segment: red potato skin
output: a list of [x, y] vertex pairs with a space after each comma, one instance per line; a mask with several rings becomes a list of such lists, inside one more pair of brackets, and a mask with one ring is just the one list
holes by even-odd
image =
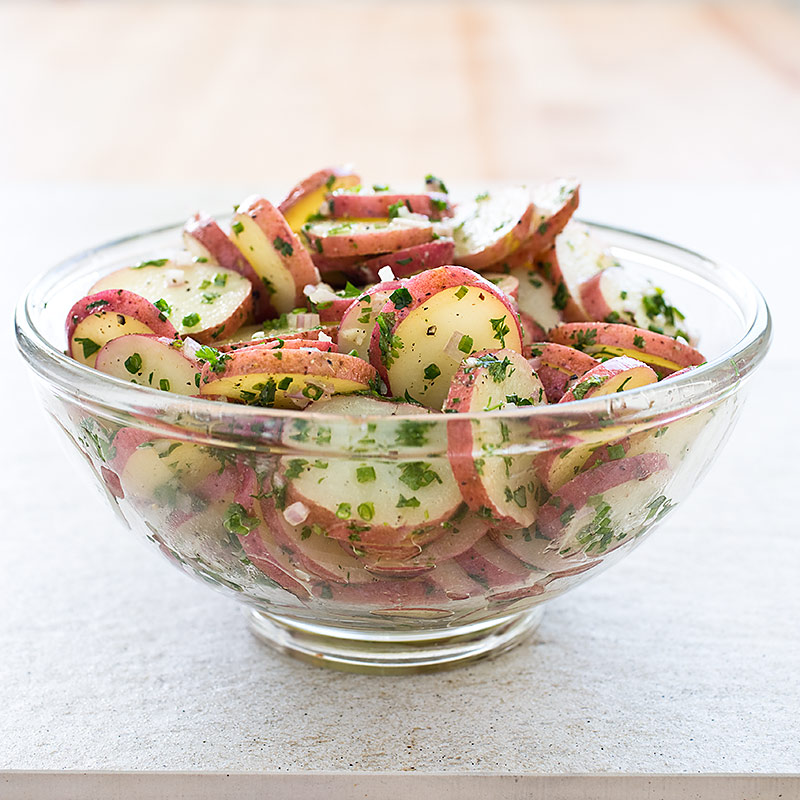
[[[572, 402], [577, 400], [574, 394], [574, 390], [581, 382], [597, 377], [607, 380], [617, 376], [621, 373], [642, 367], [651, 377], [651, 383], [657, 382], [658, 378], [657, 374], [645, 364], [627, 356], [620, 356], [598, 364], [579, 378], [572, 381], [564, 395], [560, 398], [559, 403]], [[596, 394], [598, 389], [602, 389], [602, 385], [597, 387], [590, 388], [585, 395], [587, 399]]]
[[249, 280], [252, 286], [253, 307], [254, 321], [260, 322], [266, 319], [276, 317], [277, 313], [271, 304], [269, 292], [264, 291], [264, 285], [240, 249], [236, 246], [212, 217], [198, 212], [188, 220], [184, 228], [184, 237], [192, 237], [205, 247], [220, 266], [236, 272]]
[[417, 245], [382, 255], [359, 262], [343, 271], [364, 282], [372, 282], [380, 279], [378, 273], [384, 267], [390, 267], [397, 278], [409, 277], [425, 270], [432, 269], [452, 263], [454, 250], [454, 242], [450, 239], [443, 238], [438, 240]]
[[502, 262], [514, 253], [527, 242], [533, 232], [535, 207], [532, 202], [526, 209], [513, 229], [485, 249], [465, 256], [461, 256], [456, 259], [459, 265], [477, 270], [489, 270], [496, 271], [495, 266], [498, 262]]
[[323, 303], [313, 304], [307, 300], [307, 305], [311, 311], [316, 312], [320, 318], [320, 322], [324, 324], [337, 323], [341, 322], [347, 309], [352, 305], [353, 300], [352, 296], [347, 298], [339, 298]]
[[[364, 194], [349, 193], [345, 192], [328, 195], [327, 200], [331, 218], [354, 219], [388, 218], [391, 206], [401, 203], [412, 213], [422, 214], [433, 220], [440, 220], [444, 217], [453, 217], [453, 208], [447, 195], [441, 193], [399, 194], [392, 193]], [[446, 204], [443, 209], [436, 208], [435, 200]]]
[[[321, 334], [325, 334], [335, 342], [338, 328], [334, 326], [328, 326], [317, 329], [296, 331], [280, 335], [269, 335], [265, 334], [263, 338], [232, 343], [221, 345], [216, 348], [221, 352], [234, 352], [248, 347], [265, 344], [271, 344], [283, 341], [290, 347], [300, 347], [313, 345], [288, 345], [288, 342], [300, 340], [305, 341], [319, 341]], [[332, 348], [318, 347], [327, 351]]]
[[261, 229], [271, 244], [279, 237], [291, 246], [291, 254], [277, 251], [284, 266], [291, 274], [296, 287], [295, 308], [304, 305], [305, 299], [303, 292], [304, 287], [309, 284], [316, 284], [320, 282], [319, 272], [298, 236], [291, 229], [280, 211], [273, 206], [266, 198], [259, 197], [254, 199], [244, 211]]
[[[477, 510], [483, 507], [497, 511], [496, 506], [486, 489], [484, 482], [475, 465], [473, 430], [472, 421], [458, 419], [458, 413], [454, 413], [447, 421], [448, 457], [456, 480], [461, 490], [463, 499], [472, 510]], [[455, 412], [469, 413], [479, 410], [470, 407], [474, 385], [477, 379], [485, 370], [479, 367], [465, 371], [465, 363], [461, 364], [454, 377], [443, 408], [444, 412]], [[527, 363], [522, 355], [511, 350], [485, 350], [472, 354], [475, 358], [491, 353], [500, 359], [509, 358], [517, 369], [525, 368]], [[500, 516], [492, 519], [493, 524], [499, 527], [518, 527], [519, 522], [511, 517]]]
[[[507, 322], [522, 341], [522, 334], [518, 317], [507, 296], [486, 279], [469, 269], [459, 266], [443, 266], [408, 278], [403, 284], [412, 296], [411, 304], [399, 310], [395, 308], [394, 303], [389, 299], [382, 309], [380, 313], [395, 312], [395, 322], [393, 331], [397, 329], [406, 317], [426, 302], [428, 298], [438, 293], [458, 286], [479, 287], [499, 300], [508, 310], [508, 318]], [[385, 383], [389, 386], [388, 372], [381, 359], [379, 346], [380, 332], [376, 324], [372, 332], [369, 350], [371, 363], [376, 369]]]
[[[612, 323], [582, 322], [563, 324], [551, 330], [550, 337], [553, 342], [572, 347], [576, 347], [580, 337], [594, 336], [593, 344], [619, 347], [652, 355], [668, 360], [682, 368], [699, 365], [705, 362], [704, 356], [698, 351], [688, 345], [666, 336], [625, 324]], [[641, 337], [645, 344], [643, 348], [635, 345], [634, 341], [635, 337]], [[667, 368], [657, 367], [654, 369], [659, 373]]]
[[522, 582], [531, 574], [531, 570], [518, 559], [500, 548], [488, 537], [482, 537], [471, 549], [454, 559], [466, 571], [469, 576], [476, 576], [490, 589], [501, 587]]
[[[321, 236], [316, 234], [310, 229], [302, 230], [311, 250], [330, 258], [372, 255], [382, 253], [391, 252], [427, 243], [433, 240], [434, 232], [432, 227], [421, 226], [386, 229], [380, 229], [362, 233], [326, 235]], [[319, 281], [307, 281], [310, 283]]]
[[435, 585], [445, 594], [448, 599], [456, 601], [481, 596], [485, 590], [477, 581], [473, 580], [459, 564], [454, 559], [437, 564], [436, 569], [426, 577], [429, 582]]
[[528, 351], [531, 354], [528, 361], [541, 380], [544, 387], [548, 403], [557, 403], [567, 390], [570, 381], [580, 377], [601, 362], [584, 353], [564, 345], [545, 342], [535, 342]]
[[646, 453], [630, 458], [626, 458], [598, 465], [592, 470], [581, 473], [566, 484], [546, 503], [540, 509], [536, 524], [540, 533], [547, 538], [556, 539], [562, 532], [561, 514], [570, 506], [578, 510], [586, 504], [589, 497], [602, 493], [632, 480], [644, 480], [655, 473], [669, 468], [668, 457], [661, 453]]
[[324, 168], [312, 174], [301, 181], [290, 190], [286, 197], [278, 206], [278, 210], [284, 215], [310, 194], [322, 188], [332, 179], [337, 179], [350, 186], [358, 186], [361, 182], [361, 178], [353, 172], [350, 166], [338, 166], [336, 167]]
[[75, 303], [68, 313], [66, 323], [66, 334], [72, 356], [72, 338], [78, 325], [85, 319], [91, 316], [111, 313], [135, 319], [150, 328], [153, 334], [173, 339], [177, 337], [176, 329], [152, 303], [139, 295], [124, 289], [108, 289], [83, 298]]
[[[539, 272], [557, 289], [564, 283], [564, 276], [557, 257], [555, 243], [540, 253], [536, 256], [534, 267]], [[563, 318], [571, 322], [581, 322], [587, 320], [586, 314], [572, 295], [567, 294], [566, 304], [562, 310]]]
[[590, 319], [597, 321], [603, 321], [611, 314], [613, 309], [609, 306], [604, 295], [600, 288], [603, 272], [599, 272], [591, 278], [580, 285], [579, 289], [580, 301]]
[[519, 312], [519, 318], [521, 327], [523, 334], [523, 342], [526, 346], [525, 349], [529, 351], [531, 345], [536, 342], [540, 342], [546, 339], [547, 334], [543, 327], [531, 317], [523, 312]]
[[335, 378], [357, 382], [367, 387], [376, 379], [376, 372], [370, 365], [358, 358], [340, 353], [304, 350], [288, 348], [278, 348], [273, 344], [259, 344], [231, 353], [231, 357], [222, 373], [214, 373], [206, 363], [201, 371], [201, 388], [220, 379], [257, 373], [294, 374]]

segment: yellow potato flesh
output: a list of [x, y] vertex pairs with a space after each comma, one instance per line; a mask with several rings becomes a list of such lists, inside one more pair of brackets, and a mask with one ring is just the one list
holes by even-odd
[[264, 283], [269, 293], [272, 305], [279, 314], [289, 312], [294, 308], [297, 289], [293, 276], [284, 263], [280, 255], [259, 225], [248, 214], [236, 214], [233, 223], [234, 228], [233, 239], [252, 266], [257, 275]]
[[[135, 318], [121, 314], [101, 311], [86, 318], [76, 325], [71, 341], [71, 351], [76, 360], [94, 368], [96, 362], [97, 352], [92, 353], [89, 357], [84, 357], [82, 343], [75, 340], [87, 338], [101, 347], [111, 340], [126, 334], [154, 334], [150, 328]], [[120, 316], [125, 320], [124, 325], [120, 325]]]
[[[370, 389], [367, 385], [354, 381], [341, 378], [290, 373], [253, 373], [244, 375], [231, 376], [201, 384], [200, 394], [220, 395], [250, 404], [268, 407], [296, 409], [305, 405], [310, 401], [332, 394], [346, 394]], [[296, 400], [286, 395], [297, 395]], [[283, 388], [278, 388], [288, 382]]]
[[325, 185], [301, 198], [289, 209], [283, 215], [290, 227], [295, 233], [299, 233], [309, 216], [318, 213], [322, 204], [326, 200], [326, 195], [338, 189], [356, 186], [361, 182], [357, 176], [342, 176], [334, 179], [330, 185]]
[[[602, 356], [603, 357], [628, 356], [649, 365], [672, 371], [677, 371], [683, 368], [678, 364], [665, 358], [647, 353], [640, 350], [604, 345], [593, 347], [586, 347], [585, 352], [594, 357]], [[630, 385], [625, 388], [635, 388]]]
[[[402, 398], [406, 391], [413, 398], [429, 408], [441, 409], [454, 375], [462, 359], [477, 350], [508, 348], [521, 353], [522, 345], [514, 315], [499, 299], [480, 287], [456, 286], [435, 294], [401, 321], [394, 332], [393, 343], [398, 337], [403, 346], [397, 350], [393, 362], [387, 367], [392, 393]], [[471, 338], [472, 342], [467, 352], [456, 349], [454, 355], [444, 351], [456, 333]], [[500, 337], [492, 326], [491, 320], [503, 319], [510, 332]], [[425, 379], [424, 371], [430, 365], [434, 365], [441, 371], [435, 379]]]

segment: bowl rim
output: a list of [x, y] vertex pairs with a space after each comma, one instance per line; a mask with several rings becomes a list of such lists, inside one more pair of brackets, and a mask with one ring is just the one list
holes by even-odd
[[[598, 420], [608, 420], [629, 426], [659, 420], [662, 425], [670, 415], [681, 416], [691, 409], [710, 406], [739, 387], [766, 355], [772, 336], [771, 314], [761, 291], [741, 270], [677, 244], [652, 236], [613, 225], [577, 218], [584, 225], [608, 238], [612, 251], [625, 251], [677, 267], [680, 273], [693, 273], [722, 290], [729, 305], [732, 300], [747, 329], [740, 339], [715, 358], [675, 378], [615, 395], [584, 399], [570, 403], [510, 408], [490, 413], [493, 420], [557, 420], [560, 426], [576, 430], [598, 428]], [[33, 371], [64, 396], [69, 396], [106, 414], [133, 413], [140, 422], [150, 418], [162, 427], [166, 418], [181, 420], [185, 415], [208, 422], [239, 421], [237, 438], [242, 439], [242, 425], [260, 420], [304, 420], [330, 425], [343, 422], [387, 424], [420, 419], [420, 415], [386, 415], [354, 416], [302, 410], [261, 408], [163, 392], [106, 375], [69, 357], [51, 343], [34, 322], [36, 293], [48, 286], [50, 291], [84, 263], [113, 249], [172, 232], [179, 236], [184, 223], [161, 226], [120, 237], [84, 250], [40, 272], [29, 282], [16, 306], [15, 329], [18, 348]], [[459, 420], [487, 420], [487, 412], [459, 413]], [[668, 255], [654, 256], [637, 248], [637, 244], [663, 251]], [[669, 260], [669, 253], [693, 264], [697, 269]], [[172, 421], [169, 427], [182, 427], [180, 422]], [[185, 425], [187, 431], [197, 432], [195, 426]]]

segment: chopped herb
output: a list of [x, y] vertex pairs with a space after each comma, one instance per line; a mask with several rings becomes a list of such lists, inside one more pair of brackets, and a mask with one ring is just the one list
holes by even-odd
[[201, 302], [205, 304], [212, 304], [216, 299], [220, 297], [219, 293], [203, 293]]
[[587, 347], [595, 344], [597, 333], [597, 329], [591, 329], [587, 330], [579, 330], [570, 334], [574, 342], [574, 347], [582, 351]]
[[215, 285], [223, 287], [227, 285], [228, 275], [224, 273], [216, 273], [213, 280]]
[[278, 389], [282, 391], [286, 391], [290, 387], [293, 380], [291, 376], [285, 376], [278, 384]]
[[458, 345], [458, 349], [462, 352], [468, 354], [472, 352], [473, 346], [473, 338], [467, 335], [462, 335]]
[[575, 507], [570, 503], [561, 514], [559, 518], [562, 525], [567, 525], [572, 520], [575, 515], [576, 511]]
[[485, 201], [489, 199], [490, 195], [488, 191], [484, 191], [484, 192], [478, 194], [475, 198], [475, 202], [481, 202]]
[[201, 319], [200, 315], [196, 312], [192, 312], [192, 313], [185, 315], [182, 320], [182, 325], [186, 327], [194, 327], [200, 323]]
[[388, 213], [388, 219], [390, 220], [394, 219], [398, 217], [400, 209], [405, 206], [404, 200], [399, 200], [389, 206]]
[[293, 248], [290, 242], [283, 239], [278, 235], [273, 241], [273, 245], [282, 255], [287, 257], [292, 256], [293, 252]]
[[426, 366], [423, 373], [426, 380], [433, 380], [441, 375], [441, 370], [437, 365], [432, 363]]
[[370, 466], [363, 466], [356, 469], [356, 475], [358, 483], [364, 483], [376, 481], [376, 474], [374, 468]]
[[387, 368], [391, 366], [399, 355], [399, 351], [404, 347], [402, 340], [397, 336], [393, 334], [393, 330], [395, 322], [395, 312], [382, 312], [376, 316], [376, 322], [379, 332], [379, 349], [382, 362]]
[[141, 262], [136, 266], [131, 269], [139, 269], [150, 266], [155, 267], [162, 267], [168, 263], [169, 259], [167, 258], [163, 258], [157, 259], [147, 260]]
[[592, 388], [600, 386], [604, 384], [609, 376], [594, 375], [579, 383], [573, 388], [572, 393], [576, 400], [584, 399], [586, 395]]
[[110, 304], [108, 300], [101, 299], [88, 303], [84, 310], [89, 311], [94, 308], [101, 307]]
[[232, 358], [231, 354], [223, 353], [210, 346], [202, 346], [196, 352], [195, 356], [199, 361], [207, 363], [211, 371], [215, 373], [220, 373], [224, 371], [226, 362]]
[[400, 266], [404, 266], [407, 265], [412, 262], [413, 258], [412, 257], [408, 257], [406, 258], [396, 259], [396, 264]]
[[540, 224], [537, 228], [537, 233], [540, 235], [544, 235], [547, 231], [549, 228], [549, 223], [545, 221]]
[[307, 383], [302, 390], [302, 395], [312, 400], [317, 400], [321, 398], [325, 391], [324, 387], [311, 383]]
[[375, 511], [373, 503], [369, 502], [359, 504], [357, 508], [358, 515], [365, 521], [369, 522], [373, 519]]
[[400, 481], [415, 491], [431, 484], [435, 480], [442, 484], [442, 480], [436, 472], [432, 470], [430, 464], [422, 462], [410, 462], [403, 465], [401, 470]]
[[238, 220], [232, 224], [231, 228], [234, 234], [238, 235], [242, 233], [244, 229], [244, 226], [242, 222]]
[[407, 288], [403, 287], [393, 291], [389, 296], [389, 298], [393, 303], [396, 309], [400, 310], [411, 305], [413, 301], [412, 296]]
[[494, 332], [493, 338], [498, 340], [501, 344], [501, 347], [505, 347], [505, 336], [510, 333], [510, 329], [505, 322], [506, 318], [504, 315], [502, 318], [494, 319], [490, 319], [490, 323]]
[[431, 198], [431, 202], [433, 207], [439, 212], [447, 210], [448, 205], [447, 201], [443, 199], [435, 198]]
[[607, 452], [609, 461], [619, 460], [625, 456], [625, 447], [621, 444], [616, 444], [608, 447]]
[[155, 307], [161, 312], [159, 317], [163, 322], [167, 316], [170, 316], [172, 312], [172, 308], [165, 299], [161, 298], [154, 303]]
[[304, 459], [293, 459], [289, 461], [286, 471], [284, 474], [286, 479], [290, 480], [299, 477], [308, 463], [308, 461]]
[[159, 388], [163, 391], [170, 392], [170, 383], [168, 379], [162, 378], [159, 382]]
[[374, 192], [389, 192], [389, 185], [385, 184], [372, 184], [372, 188]]
[[83, 355], [84, 358], [88, 358], [101, 349], [101, 345], [97, 343], [89, 338], [83, 338], [75, 337], [74, 342], [82, 345]]
[[414, 508], [419, 507], [420, 501], [414, 496], [407, 498], [400, 494], [398, 502], [396, 506], [398, 508], [407, 508], [405, 507]]
[[418, 422], [410, 420], [405, 420], [399, 423], [395, 439], [398, 445], [408, 447], [423, 447], [427, 442], [427, 431], [435, 424], [430, 422]]
[[124, 365], [127, 371], [132, 374], [138, 373], [142, 367], [142, 356], [138, 353], [133, 353], [125, 360]]
[[466, 286], [460, 286], [458, 290], [455, 293], [456, 298], [459, 300], [466, 296], [468, 290]]
[[343, 519], [349, 519], [351, 512], [351, 505], [348, 503], [340, 503], [337, 508], [335, 513], [338, 518]]
[[253, 529], [259, 525], [259, 519], [255, 517], [251, 517], [240, 503], [233, 503], [229, 505], [223, 521], [224, 528], [231, 533], [241, 536], [247, 536]]
[[427, 174], [424, 180], [427, 188], [431, 191], [437, 191], [447, 195], [448, 191], [447, 187], [441, 179], [431, 174]]
[[486, 369], [489, 375], [495, 383], [500, 383], [516, 371], [510, 367], [512, 363], [508, 357], [504, 357], [501, 361], [494, 354], [488, 353], [477, 358], [478, 365]]
[[639, 335], [635, 335], [633, 341], [635, 347], [639, 349], [643, 349], [645, 345], [645, 341], [643, 336]]

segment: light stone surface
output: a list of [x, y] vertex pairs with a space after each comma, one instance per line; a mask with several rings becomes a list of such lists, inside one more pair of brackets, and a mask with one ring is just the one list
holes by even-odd
[[12, 351], [9, 321], [13, 302], [34, 272], [75, 251], [117, 235], [186, 216], [199, 204], [213, 211], [240, 198], [243, 188], [65, 186], [0, 189], [5, 290], [0, 301], [9, 390], [0, 395], [4, 426], [0, 503], [0, 769], [295, 771], [598, 773], [800, 772], [800, 528], [797, 508], [800, 436], [795, 422], [800, 370], [797, 345], [800, 256], [795, 240], [800, 186], [657, 186], [585, 185], [582, 215], [661, 235], [742, 266], [761, 284], [777, 318], [774, 349], [752, 382], [750, 398], [735, 434], [701, 486], [646, 544], [604, 575], [551, 604], [534, 641], [492, 661], [436, 675], [373, 678], [325, 671], [274, 654], [251, 637], [238, 604], [182, 576], [123, 530], [56, 443], [56, 433], [34, 402], [23, 361]]

